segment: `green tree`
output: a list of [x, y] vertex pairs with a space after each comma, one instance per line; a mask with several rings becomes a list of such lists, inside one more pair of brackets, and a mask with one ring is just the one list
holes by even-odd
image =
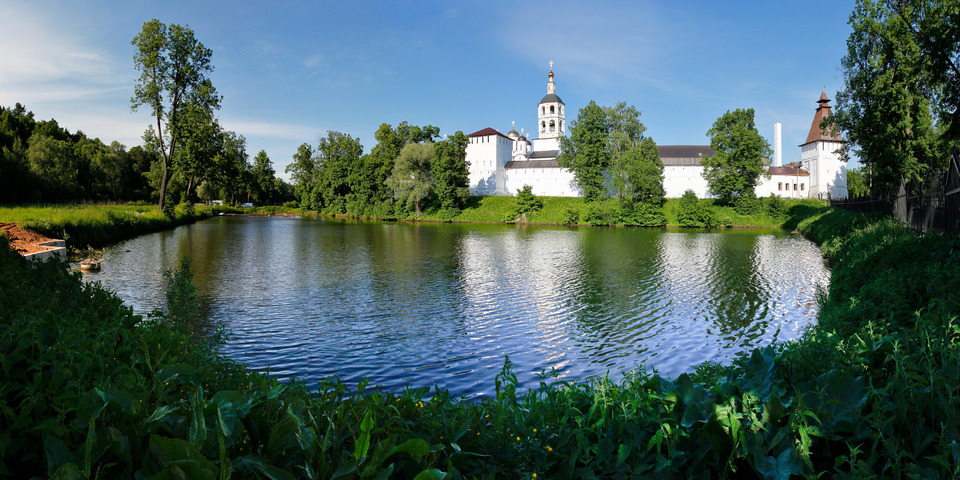
[[[944, 133], [952, 139], [960, 138], [960, 7], [955, 0], [941, 1], [919, 0], [886, 1], [881, 7], [895, 12], [909, 33], [910, 38], [924, 60], [925, 81], [928, 82], [926, 92], [935, 105], [935, 113], [943, 125]], [[912, 45], [908, 43], [899, 43], [898, 48]]]
[[[856, 153], [870, 175], [873, 186], [887, 192], [896, 189], [901, 180], [921, 180], [928, 169], [938, 161], [938, 139], [933, 125], [932, 96], [941, 89], [930, 72], [930, 60], [938, 56], [924, 54], [917, 42], [911, 24], [921, 2], [892, 2], [860, 0], [849, 18], [852, 32], [847, 42], [847, 53], [841, 61], [844, 74], [844, 87], [838, 94], [838, 104], [833, 120], [845, 134], [849, 148]], [[950, 50], [957, 51], [955, 44]]]
[[261, 150], [254, 159], [252, 174], [253, 185], [252, 185], [254, 201], [259, 205], [263, 205], [271, 203], [277, 195], [277, 189], [275, 171], [269, 158], [264, 150]]
[[183, 137], [188, 134], [189, 124], [182, 113], [185, 105], [207, 110], [219, 109], [220, 99], [208, 76], [213, 69], [210, 59], [213, 52], [196, 39], [191, 29], [175, 24], [168, 26], [158, 20], [154, 19], [144, 23], [141, 31], [131, 42], [137, 49], [134, 55], [134, 65], [139, 74], [130, 106], [135, 110], [142, 106], [149, 109], [156, 122], [156, 138], [161, 165], [158, 210], [162, 212], [165, 200], [170, 167]]
[[662, 205], [665, 195], [663, 184], [664, 178], [663, 174], [664, 166], [659, 156], [659, 152], [656, 144], [652, 138], [646, 137], [641, 140], [639, 145], [632, 147], [623, 154], [623, 160], [626, 176], [626, 191], [628, 199], [634, 203], [639, 202]]
[[612, 107], [603, 107], [607, 119], [610, 156], [609, 173], [611, 183], [618, 198], [622, 198], [630, 182], [630, 172], [637, 170], [637, 165], [632, 162], [640, 158], [636, 155], [627, 155], [628, 151], [638, 148], [643, 140], [646, 128], [640, 121], [640, 112], [633, 106], [627, 106], [626, 102], [621, 101]]
[[432, 174], [435, 181], [434, 190], [441, 209], [459, 210], [464, 207], [469, 196], [469, 167], [466, 157], [465, 149], [468, 143], [468, 139], [461, 130], [440, 142], [434, 144], [434, 158], [431, 166]]
[[37, 180], [40, 188], [39, 192], [43, 200], [51, 201], [73, 200], [79, 197], [81, 191], [78, 181], [78, 170], [75, 152], [72, 144], [65, 140], [60, 140], [43, 134], [38, 131], [31, 136], [28, 142], [27, 157], [29, 164], [30, 171]]
[[221, 199], [234, 206], [238, 204], [249, 195], [251, 179], [249, 157], [246, 151], [246, 141], [244, 137], [233, 132], [224, 132], [222, 149], [215, 158], [214, 176], [216, 183], [220, 187]]
[[404, 146], [396, 160], [392, 174], [387, 180], [387, 186], [393, 190], [395, 199], [409, 207], [413, 207], [417, 216], [421, 215], [421, 201], [431, 193], [434, 182], [430, 165], [434, 157], [434, 144], [430, 142], [424, 143], [411, 143]]
[[559, 165], [572, 171], [586, 201], [592, 201], [605, 196], [606, 191], [604, 174], [610, 163], [611, 156], [608, 135], [609, 127], [607, 117], [602, 107], [598, 106], [594, 101], [590, 101], [588, 105], [578, 111], [577, 119], [570, 124], [570, 138], [561, 137], [562, 153], [557, 159]]
[[704, 156], [701, 163], [704, 167], [703, 176], [707, 181], [711, 192], [724, 202], [729, 203], [743, 194], [753, 194], [761, 176], [765, 174], [763, 159], [769, 158], [772, 152], [768, 142], [759, 134], [754, 121], [754, 109], [728, 111], [716, 120], [713, 126], [707, 133], [710, 138], [711, 147], [716, 153], [712, 156]]
[[298, 147], [298, 151], [293, 155], [293, 162], [287, 165], [285, 172], [289, 174], [294, 187], [294, 195], [302, 208], [311, 209], [319, 208], [311, 204], [311, 192], [316, 181], [317, 165], [312, 146], [307, 143], [303, 143]]
[[870, 195], [870, 188], [868, 179], [863, 168], [858, 168], [856, 169], [851, 169], [847, 171], [847, 184], [850, 197], [862, 197]]
[[362, 154], [363, 148], [359, 141], [347, 134], [335, 131], [327, 131], [327, 138], [320, 138], [317, 150], [317, 170], [316, 181], [312, 195], [314, 208], [321, 208], [325, 211], [332, 213], [345, 213], [347, 203], [353, 199], [349, 176]]
[[223, 143], [223, 131], [212, 110], [191, 104], [185, 104], [182, 109], [183, 128], [179, 146], [176, 150], [173, 164], [175, 173], [184, 189], [184, 195], [188, 198], [192, 198], [197, 185], [210, 174], [210, 170], [215, 166], [214, 160]]

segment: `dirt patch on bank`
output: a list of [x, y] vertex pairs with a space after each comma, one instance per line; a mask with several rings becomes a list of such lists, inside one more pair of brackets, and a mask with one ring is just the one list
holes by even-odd
[[0, 223], [0, 229], [9, 242], [11, 248], [22, 254], [29, 254], [47, 250], [51, 247], [39, 246], [40, 243], [48, 242], [52, 240], [35, 232], [20, 227], [14, 223]]

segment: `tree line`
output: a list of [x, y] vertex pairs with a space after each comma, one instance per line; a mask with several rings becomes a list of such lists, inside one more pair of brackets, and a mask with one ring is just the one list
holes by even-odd
[[[162, 166], [155, 139], [147, 132], [144, 145], [128, 148], [116, 141], [106, 144], [98, 138], [90, 138], [80, 131], [73, 133], [59, 125], [56, 120], [37, 120], [34, 114], [18, 103], [12, 108], [0, 107], [0, 203], [159, 201], [162, 182]], [[217, 121], [207, 124], [207, 130], [193, 134], [174, 158], [172, 173], [167, 184], [167, 196], [178, 202], [221, 199], [234, 205], [248, 201], [264, 204], [278, 201], [290, 194], [290, 187], [277, 178], [271, 162], [265, 151], [261, 150], [252, 162], [246, 152], [246, 141], [242, 135], [220, 129]]]
[[286, 169], [293, 183], [294, 193], [301, 208], [329, 214], [341, 214], [382, 218], [402, 218], [419, 214], [428, 206], [439, 209], [442, 216], [452, 217], [465, 207], [469, 196], [468, 185], [468, 166], [465, 150], [469, 139], [460, 131], [440, 141], [438, 127], [428, 125], [420, 127], [403, 122], [394, 127], [384, 122], [375, 133], [377, 144], [365, 155], [359, 140], [341, 132], [331, 131], [320, 139], [316, 148], [307, 143], [302, 144]]

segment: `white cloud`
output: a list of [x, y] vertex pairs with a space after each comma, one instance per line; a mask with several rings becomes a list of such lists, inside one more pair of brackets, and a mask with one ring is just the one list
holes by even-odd
[[0, 64], [4, 65], [0, 72], [0, 85], [7, 88], [11, 85], [25, 86], [52, 82], [88, 83], [100, 85], [115, 85], [126, 78], [118, 78], [119, 67], [108, 52], [92, 47], [78, 30], [56, 24], [57, 20], [55, 15], [29, 10], [26, 3], [19, 5], [5, 5], [4, 35], [0, 35]]

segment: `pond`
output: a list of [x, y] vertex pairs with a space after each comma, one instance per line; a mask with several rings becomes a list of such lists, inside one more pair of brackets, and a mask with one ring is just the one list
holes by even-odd
[[365, 222], [338, 219], [222, 216], [172, 230], [139, 237], [107, 247], [101, 272], [84, 276], [116, 292], [140, 314], [163, 305], [162, 272], [175, 267], [183, 255], [191, 258], [196, 274], [194, 280], [210, 321], [222, 321], [232, 335], [221, 351], [231, 358], [284, 379], [295, 376], [311, 385], [334, 374], [353, 386], [363, 378], [388, 389], [438, 386], [463, 396], [490, 395], [507, 355], [523, 388], [536, 387], [540, 372], [553, 370], [565, 381], [607, 374], [618, 379], [624, 371], [643, 367], [673, 377], [705, 361], [729, 362], [739, 352], [797, 338], [817, 319], [816, 291], [827, 286], [830, 275], [815, 244], [795, 234], [769, 229], [736, 229], [719, 231]]

